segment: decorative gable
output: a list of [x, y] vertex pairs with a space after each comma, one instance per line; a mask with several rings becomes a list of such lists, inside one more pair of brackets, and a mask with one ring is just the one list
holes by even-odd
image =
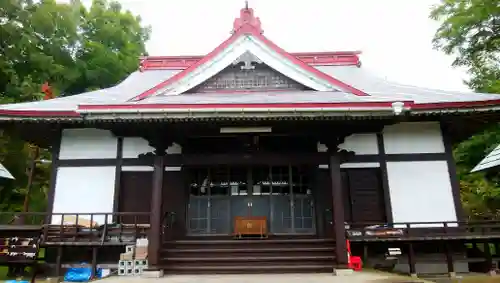
[[366, 96], [367, 94], [324, 73], [312, 67], [288, 53], [263, 36], [263, 32], [259, 18], [254, 16], [253, 9], [246, 7], [240, 11], [240, 17], [234, 21], [232, 36], [215, 49], [193, 65], [136, 97], [132, 101], [140, 100], [150, 96], [169, 95], [177, 95], [192, 92], [208, 92], [220, 90], [228, 91], [251, 90], [271, 90], [304, 89], [320, 91], [339, 91], [361, 96]]
[[251, 53], [246, 52], [231, 64], [219, 73], [197, 86], [187, 91], [186, 93], [215, 92], [220, 91], [232, 91], [236, 92], [241, 91], [268, 91], [291, 90], [310, 90], [312, 89], [299, 83], [278, 72], [267, 65]]

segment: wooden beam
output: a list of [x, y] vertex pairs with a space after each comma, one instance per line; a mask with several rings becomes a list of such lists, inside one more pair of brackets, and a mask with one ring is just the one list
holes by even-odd
[[[228, 164], [228, 163], [245, 165], [260, 164], [264, 163], [274, 165], [298, 164], [307, 165], [317, 165], [328, 164], [329, 160], [328, 154], [320, 152], [300, 153], [280, 153], [264, 152], [244, 153], [219, 154], [174, 154], [165, 156], [165, 166], [200, 165], [205, 165]], [[414, 154], [385, 154], [385, 158], [387, 162], [424, 161], [448, 160], [445, 153], [416, 153]], [[116, 166], [119, 159], [113, 158], [107, 159], [68, 159], [58, 160], [58, 167], [85, 167]], [[122, 158], [122, 166], [153, 166], [153, 161], [154, 153], [151, 152], [147, 155], [136, 158]], [[379, 154], [370, 154], [368, 155], [350, 155], [342, 162], [359, 163], [379, 162], [380, 158]]]
[[[285, 154], [266, 153], [262, 152], [263, 153], [255, 153], [215, 154], [193, 154], [171, 155], [164, 156], [165, 158], [171, 160], [175, 158], [181, 158], [179, 164], [186, 165], [215, 165], [220, 164], [229, 165], [233, 164], [242, 165], [265, 164], [272, 165], [286, 165], [290, 164], [303, 165], [311, 164], [315, 165], [328, 163], [328, 154], [324, 153]], [[172, 163], [170, 160], [168, 163]]]

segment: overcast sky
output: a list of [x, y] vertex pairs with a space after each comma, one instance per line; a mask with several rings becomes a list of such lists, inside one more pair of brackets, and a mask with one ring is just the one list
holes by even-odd
[[[461, 81], [467, 77], [465, 71], [451, 68], [452, 58], [439, 51], [433, 50], [431, 41], [439, 23], [428, 18], [431, 6], [440, 2], [438, 0], [263, 0], [249, 0], [249, 4], [261, 20], [265, 35], [281, 47], [290, 52], [332, 51], [359, 50], [363, 52], [361, 56], [363, 66], [382, 77], [398, 82], [446, 90], [467, 90]], [[119, 0], [125, 8], [142, 17], [144, 23], [152, 27], [151, 39], [147, 44], [147, 49], [150, 55], [200, 55], [208, 53], [228, 37], [234, 19], [244, 5], [244, 0]], [[92, 0], [83, 0], [85, 4]]]

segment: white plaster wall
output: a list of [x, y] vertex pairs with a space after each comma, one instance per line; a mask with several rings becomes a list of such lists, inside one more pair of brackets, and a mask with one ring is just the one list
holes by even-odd
[[104, 158], [115, 159], [117, 151], [117, 139], [109, 130], [105, 130], [89, 128], [85, 128], [81, 129], [65, 129], [62, 133], [59, 159], [102, 159]]
[[123, 141], [123, 158], [137, 158], [139, 154], [141, 154], [153, 151], [154, 149], [153, 147], [149, 146], [148, 141], [140, 137], [125, 137]]
[[[64, 167], [58, 168], [53, 208], [53, 213], [105, 213], [113, 211], [114, 198], [115, 170], [115, 166], [108, 166], [104, 167]], [[94, 216], [94, 220], [100, 224], [104, 223], [104, 215], [100, 216]], [[61, 222], [61, 216], [52, 216], [52, 223], [56, 224]], [[84, 217], [90, 220], [90, 215]], [[107, 220], [111, 222], [111, 217]]]
[[[141, 154], [153, 151], [155, 149], [149, 145], [148, 141], [140, 137], [125, 137], [123, 143], [123, 158], [137, 158]], [[166, 149], [166, 154], [182, 154], [182, 147], [178, 144], [174, 143]]]
[[378, 154], [378, 146], [377, 141], [376, 134], [370, 133], [364, 134], [354, 134], [350, 136], [346, 137], [346, 138], [343, 144], [339, 145], [339, 148], [351, 151], [354, 151], [357, 155]]
[[[104, 213], [113, 212], [115, 180], [115, 166], [101, 166], [99, 167], [64, 167], [58, 168], [53, 208], [53, 213]], [[60, 159], [100, 159], [104, 158], [115, 159], [117, 151], [117, 139], [109, 130], [88, 129], [67, 129], [63, 131], [61, 143]], [[137, 158], [138, 154], [149, 152], [153, 150], [143, 138], [137, 137], [124, 137], [123, 152], [123, 158]], [[124, 166], [121, 171], [153, 171], [153, 166]], [[182, 146], [174, 144], [167, 149], [166, 154], [178, 154], [182, 152]], [[94, 221], [104, 224], [104, 215], [100, 216], [94, 216]], [[180, 171], [182, 167], [166, 167], [164, 171]], [[60, 223], [61, 217], [56, 215], [51, 219], [54, 224]], [[84, 218], [90, 219], [90, 215], [83, 215]], [[111, 221], [110, 215], [107, 220]]]
[[387, 154], [436, 153], [441, 153], [445, 152], [440, 125], [438, 122], [417, 122], [413, 123], [401, 123], [384, 127], [383, 134], [386, 155]]
[[[456, 213], [448, 170], [448, 166], [446, 161], [412, 161], [410, 162], [388, 162], [387, 166], [390, 196], [394, 222], [426, 222], [457, 221]], [[443, 226], [427, 224], [425, 225], [415, 225], [424, 227]]]
[[[343, 144], [339, 145], [339, 148], [351, 151], [353, 151], [358, 155], [378, 154], [378, 147], [377, 138], [375, 133], [365, 133], [363, 134], [354, 134], [346, 138]], [[371, 163], [345, 163], [340, 165], [341, 168], [369, 168], [380, 167], [379, 162], [373, 162]], [[319, 142], [318, 141], [317, 146], [318, 152], [327, 152], [327, 146]], [[319, 168], [324, 169], [328, 169], [328, 164], [323, 164], [318, 166]]]

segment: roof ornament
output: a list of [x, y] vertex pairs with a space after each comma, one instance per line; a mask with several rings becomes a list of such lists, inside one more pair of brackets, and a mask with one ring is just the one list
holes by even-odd
[[233, 65], [236, 65], [240, 63], [244, 63], [243, 64], [241, 67], [242, 70], [251, 70], [255, 69], [254, 63], [261, 64], [262, 62], [260, 59], [251, 53], [247, 51], [238, 57], [233, 63]]
[[232, 33], [240, 32], [245, 33], [249, 33], [253, 31], [256, 31], [261, 34], [263, 33], [260, 20], [259, 18], [254, 16], [254, 12], [252, 8], [249, 8], [248, 0], [245, 0], [245, 7], [240, 10], [240, 17], [234, 20]]
[[48, 84], [50, 83], [46, 82], [41, 86], [41, 90], [44, 94], [44, 96], [43, 100], [47, 100], [55, 98], [55, 96], [53, 92], [52, 87]]

